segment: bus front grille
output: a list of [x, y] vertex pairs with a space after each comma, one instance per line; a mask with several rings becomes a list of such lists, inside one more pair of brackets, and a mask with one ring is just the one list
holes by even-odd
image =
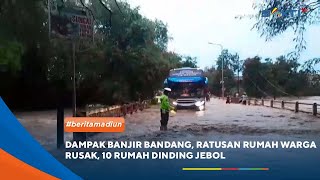
[[178, 98], [177, 103], [195, 103], [198, 101], [194, 99], [179, 99]]

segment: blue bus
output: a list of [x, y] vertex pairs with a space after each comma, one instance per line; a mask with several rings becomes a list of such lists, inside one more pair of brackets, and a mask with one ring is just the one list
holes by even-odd
[[204, 70], [197, 68], [179, 68], [170, 70], [169, 76], [165, 79], [164, 84], [165, 87], [169, 87], [172, 91], [169, 93], [169, 97], [173, 105], [177, 107], [177, 109], [182, 108], [193, 108], [199, 110], [205, 110], [205, 103], [208, 87], [208, 78], [204, 74]]

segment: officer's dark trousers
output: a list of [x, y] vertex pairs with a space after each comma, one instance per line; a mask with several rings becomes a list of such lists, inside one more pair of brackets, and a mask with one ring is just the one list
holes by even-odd
[[160, 122], [162, 127], [166, 127], [168, 123], [169, 117], [169, 112], [164, 110], [160, 109], [161, 117], [161, 121]]

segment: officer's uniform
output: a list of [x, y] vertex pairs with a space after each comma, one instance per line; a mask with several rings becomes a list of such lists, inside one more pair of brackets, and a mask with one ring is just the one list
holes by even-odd
[[170, 105], [168, 96], [164, 94], [163, 94], [160, 99], [161, 103], [160, 114], [161, 112], [161, 119], [160, 121], [161, 125], [160, 130], [167, 130], [167, 126], [169, 118], [169, 111], [173, 108]]

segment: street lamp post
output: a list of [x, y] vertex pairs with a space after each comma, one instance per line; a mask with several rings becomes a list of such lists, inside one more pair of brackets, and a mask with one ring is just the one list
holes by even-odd
[[[222, 78], [221, 83], [222, 86], [221, 91], [221, 95], [223, 99], [224, 97], [224, 60], [222, 57], [222, 64], [221, 62], [222, 66], [221, 73], [222, 75], [221, 80]], [[210, 42], [207, 44], [219, 46], [221, 49], [221, 54], [223, 50], [223, 46], [220, 44], [212, 43]]]

